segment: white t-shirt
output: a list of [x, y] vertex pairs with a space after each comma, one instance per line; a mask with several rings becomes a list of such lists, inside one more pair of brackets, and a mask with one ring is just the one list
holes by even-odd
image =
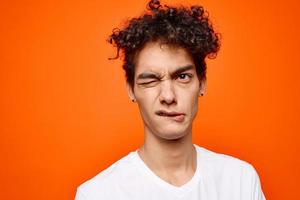
[[172, 185], [155, 175], [145, 164], [136, 151], [130, 153], [93, 178], [82, 184], [77, 190], [75, 200], [186, 200], [265, 200], [260, 184], [259, 178], [255, 170], [250, 164], [233, 157], [216, 153], [195, 145], [197, 152], [197, 167], [194, 175], [190, 181], [179, 187]]

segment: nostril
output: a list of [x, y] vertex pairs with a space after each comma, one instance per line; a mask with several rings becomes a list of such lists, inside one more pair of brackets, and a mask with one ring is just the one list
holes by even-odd
[[167, 101], [164, 100], [160, 102], [163, 104], [170, 105], [176, 103], [176, 101], [175, 100]]
[[159, 99], [161, 103], [166, 104], [171, 104], [176, 102], [176, 98], [174, 94], [168, 93], [169, 94], [164, 93], [166, 94], [161, 94]]

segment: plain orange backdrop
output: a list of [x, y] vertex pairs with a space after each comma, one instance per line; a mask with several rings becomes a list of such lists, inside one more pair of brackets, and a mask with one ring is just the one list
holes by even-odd
[[[34, 200], [73, 199], [78, 185], [92, 177], [129, 152], [139, 147], [143, 141], [143, 128], [136, 104], [131, 103], [126, 93], [121, 60], [109, 61], [108, 57], [115, 56], [115, 51], [105, 40], [114, 27], [122, 26], [125, 20], [140, 15], [144, 9], [148, 0], [70, 1], [2, 0], [0, 4], [0, 86], [1, 90], [0, 107], [0, 199], [7, 200], [11, 199]], [[194, 142], [211, 150], [231, 155], [247, 161], [255, 166], [260, 176], [263, 189], [268, 200], [300, 200], [299, 186], [300, 176], [299, 138], [300, 130], [299, 54], [300, 50], [300, 6], [297, 0], [274, 1], [268, 0], [241, 1], [237, 0], [182, 0], [180, 1], [162, 1], [162, 4], [168, 3], [189, 5], [198, 4], [203, 5], [209, 12], [215, 28], [222, 34], [222, 47], [216, 59], [208, 61], [208, 86], [206, 95], [200, 98], [198, 115], [194, 125], [193, 136]]]

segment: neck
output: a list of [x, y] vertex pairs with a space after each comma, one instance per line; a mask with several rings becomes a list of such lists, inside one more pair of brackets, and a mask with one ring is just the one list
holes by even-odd
[[155, 173], [161, 177], [172, 176], [176, 176], [176, 174], [186, 174], [187, 180], [192, 177], [196, 169], [197, 162], [196, 161], [196, 152], [195, 148], [192, 143], [191, 131], [183, 137], [179, 139], [173, 140], [169, 140], [163, 139], [149, 132], [145, 131], [145, 141], [143, 145], [138, 152], [140, 156], [147, 166]]

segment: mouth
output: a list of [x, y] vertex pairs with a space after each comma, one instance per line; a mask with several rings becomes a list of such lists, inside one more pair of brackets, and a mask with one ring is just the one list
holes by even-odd
[[158, 110], [160, 111], [155, 112], [155, 114], [161, 117], [163, 117], [173, 120], [177, 122], [183, 122], [185, 117], [185, 114], [184, 113], [174, 112], [173, 111], [171, 112], [166, 111], [162, 110]]

